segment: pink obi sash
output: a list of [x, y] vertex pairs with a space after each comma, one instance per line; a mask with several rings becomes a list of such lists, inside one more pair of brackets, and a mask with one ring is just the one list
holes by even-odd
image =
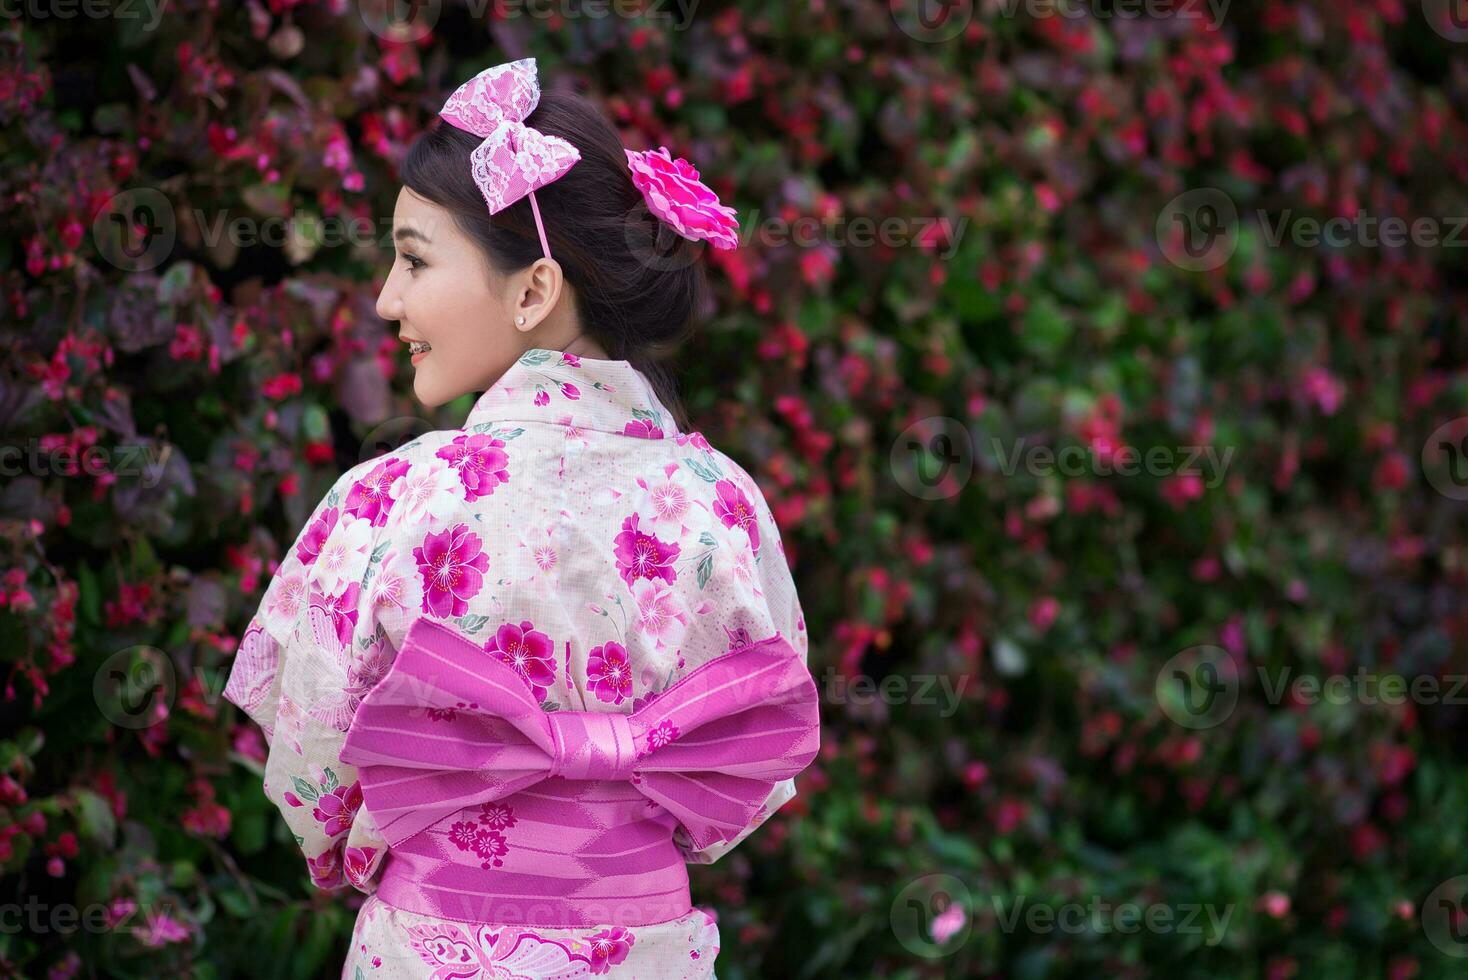
[[672, 837], [681, 822], [696, 850], [734, 838], [751, 823], [777, 783], [806, 769], [819, 750], [818, 698], [810, 673], [779, 634], [707, 661], [630, 714], [607, 711], [544, 711], [521, 674], [448, 626], [424, 617], [412, 624], [391, 669], [359, 705], [340, 757], [359, 769], [365, 807], [389, 845], [377, 896], [398, 909], [464, 921], [566, 927], [651, 924], [675, 918], [691, 910], [686, 867]]

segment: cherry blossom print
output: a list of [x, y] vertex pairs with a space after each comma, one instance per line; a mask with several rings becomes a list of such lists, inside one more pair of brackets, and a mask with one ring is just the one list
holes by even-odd
[[336, 526], [340, 515], [339, 508], [331, 507], [323, 511], [304, 531], [297, 546], [297, 556], [303, 565], [310, 566], [315, 562], [324, 544]]
[[506, 663], [524, 678], [538, 702], [546, 699], [547, 689], [555, 683], [555, 659], [554, 644], [546, 634], [535, 629], [530, 621], [522, 621], [519, 625], [504, 623], [485, 644], [486, 652]]
[[749, 536], [738, 526], [727, 526], [721, 523], [710, 526], [709, 530], [715, 542], [714, 559], [712, 563], [711, 576], [715, 581], [730, 582], [742, 589], [750, 589], [753, 594], [759, 594], [754, 550]]
[[349, 786], [339, 785], [331, 791], [320, 796], [312, 812], [312, 816], [323, 825], [323, 831], [330, 839], [348, 832], [363, 802], [363, 796], [359, 782], [354, 782]]
[[330, 534], [323, 543], [307, 580], [329, 593], [337, 593], [347, 580], [359, 582], [367, 566], [373, 539], [372, 525], [370, 521], [342, 514]]
[[700, 432], [695, 431], [687, 433], [679, 433], [675, 435], [675, 443], [680, 447], [691, 444], [697, 449], [706, 453], [712, 453], [712, 448], [704, 436]]
[[343, 870], [349, 883], [358, 888], [363, 888], [374, 872], [377, 864], [374, 859], [380, 853], [380, 848], [345, 846], [343, 853]]
[[307, 857], [308, 871], [313, 885], [322, 888], [332, 888], [342, 884], [341, 863], [343, 842], [339, 841], [321, 854]]
[[[334, 660], [324, 658], [320, 681], [321, 696], [313, 701], [308, 711], [309, 716], [338, 731], [347, 731], [362, 700], [386, 674], [391, 665], [392, 658], [389, 645], [384, 637], [380, 635], [360, 652], [353, 646], [343, 651], [344, 657]], [[342, 659], [346, 661], [344, 671], [341, 663]]]
[[553, 582], [560, 558], [554, 542], [556, 532], [554, 526], [548, 526], [519, 535], [516, 552], [516, 570], [515, 581], [527, 581], [542, 577]]
[[675, 741], [681, 734], [676, 725], [670, 719], [664, 719], [646, 733], [645, 750], [639, 753], [639, 758], [643, 758], [655, 751]]
[[679, 644], [690, 622], [677, 591], [658, 580], [644, 579], [633, 584], [632, 591], [636, 609], [636, 626], [641, 632], [654, 639], [656, 650]]
[[494, 830], [505, 830], [515, 825], [516, 820], [509, 805], [501, 802], [492, 802], [481, 805], [478, 821], [482, 824]]
[[308, 591], [305, 574], [295, 572], [276, 579], [267, 593], [265, 604], [266, 621], [280, 633], [287, 632], [295, 623], [308, 596]]
[[456, 437], [450, 445], [440, 448], [435, 455], [445, 460], [456, 473], [463, 488], [465, 501], [470, 502], [493, 493], [498, 485], [509, 482], [508, 456], [504, 450], [505, 442], [492, 436], [483, 434], [463, 434]]
[[307, 716], [295, 699], [282, 691], [279, 698], [274, 724], [268, 733], [273, 740], [287, 746], [297, 755], [304, 755], [301, 740], [307, 721]]
[[446, 531], [427, 534], [421, 546], [413, 549], [423, 586], [422, 611], [443, 618], [464, 615], [468, 610], [468, 601], [479, 593], [483, 585], [483, 576], [489, 565], [488, 556], [483, 552], [481, 539], [469, 529], [469, 525], [461, 523]]
[[321, 649], [333, 652], [350, 648], [358, 617], [357, 605], [360, 592], [360, 585], [353, 583], [344, 587], [340, 593], [333, 595], [312, 591], [308, 611], [308, 623], [312, 631], [312, 639]]
[[373, 609], [401, 613], [420, 610], [423, 599], [423, 588], [413, 556], [405, 550], [390, 550], [383, 556], [369, 584], [369, 601]]
[[389, 491], [396, 501], [395, 510], [401, 523], [410, 526], [421, 525], [436, 519], [442, 520], [450, 517], [456, 508], [455, 493], [460, 483], [455, 469], [436, 458], [413, 466], [397, 478]]
[[625, 961], [635, 941], [633, 933], [624, 927], [617, 926], [599, 932], [582, 940], [590, 946], [589, 956], [594, 974], [599, 975], [607, 973], [612, 967]]
[[753, 553], [758, 554], [760, 542], [757, 516], [745, 492], [728, 479], [716, 481], [715, 486], [716, 499], [713, 503], [713, 511], [726, 527], [739, 526], [747, 532]]
[[589, 685], [598, 700], [620, 705], [630, 694], [632, 687], [632, 671], [625, 647], [616, 641], [609, 641], [592, 649], [588, 657], [587, 674]]
[[664, 439], [664, 431], [650, 420], [642, 419], [634, 419], [625, 424], [623, 434], [644, 439]]
[[642, 492], [637, 499], [636, 511], [641, 519], [640, 527], [648, 533], [667, 540], [677, 540], [684, 533], [697, 496], [691, 472], [677, 463], [667, 463], [657, 477], [646, 480], [639, 476], [636, 481]]
[[377, 464], [361, 479], [355, 482], [348, 492], [343, 505], [343, 512], [368, 521], [372, 527], [380, 527], [386, 524], [388, 514], [395, 501], [391, 491], [395, 482], [408, 472], [410, 465], [407, 460], [390, 458]]
[[678, 544], [665, 543], [651, 534], [643, 532], [639, 526], [640, 514], [634, 513], [624, 520], [621, 531], [614, 539], [614, 552], [619, 572], [629, 586], [639, 578], [659, 578], [671, 585], [676, 579], [676, 573], [673, 564], [680, 552]]
[[465, 821], [457, 821], [450, 827], [449, 839], [459, 850], [473, 853], [481, 859], [480, 867], [484, 870], [502, 866], [504, 856], [508, 854], [508, 845], [504, 836], [493, 829], [481, 824]]

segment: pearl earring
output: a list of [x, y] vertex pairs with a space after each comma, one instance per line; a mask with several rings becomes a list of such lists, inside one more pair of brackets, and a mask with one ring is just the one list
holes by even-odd
[[516, 321], [516, 325], [523, 325], [525, 322], [525, 318], [522, 314], [522, 316], [517, 316]]

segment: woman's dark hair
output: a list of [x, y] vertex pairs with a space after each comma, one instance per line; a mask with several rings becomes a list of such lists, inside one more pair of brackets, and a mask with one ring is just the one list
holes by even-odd
[[[662, 361], [685, 340], [708, 301], [705, 272], [698, 258], [703, 244], [689, 241], [652, 215], [632, 179], [619, 134], [594, 103], [574, 92], [542, 91], [537, 107], [525, 120], [526, 125], [571, 142], [581, 156], [566, 174], [535, 192], [550, 250], [574, 291], [582, 327], [613, 359], [626, 360], [645, 374], [681, 431], [690, 427], [671, 373]], [[543, 255], [528, 195], [492, 216], [470, 172], [470, 154], [483, 140], [442, 120], [415, 140], [400, 166], [400, 179], [410, 190], [452, 212], [457, 226], [481, 248], [491, 268], [504, 275], [520, 271]]]

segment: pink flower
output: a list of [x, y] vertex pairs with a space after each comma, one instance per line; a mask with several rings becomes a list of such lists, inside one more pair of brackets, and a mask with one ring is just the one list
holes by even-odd
[[325, 542], [335, 527], [339, 518], [339, 510], [333, 507], [326, 510], [310, 525], [302, 536], [297, 547], [297, 556], [304, 565], [309, 566], [316, 560]]
[[1029, 611], [1029, 618], [1031, 623], [1037, 631], [1043, 633], [1047, 631], [1056, 619], [1060, 608], [1060, 602], [1054, 597], [1047, 596], [1036, 599], [1031, 605]]
[[624, 430], [624, 435], [647, 439], [664, 439], [664, 433], [660, 428], [647, 420], [636, 419], [626, 423]]
[[339, 785], [331, 792], [320, 797], [313, 811], [313, 818], [323, 824], [323, 832], [330, 838], [348, 832], [364, 799], [359, 782], [355, 782], [349, 786]]
[[1312, 367], [1305, 371], [1302, 379], [1304, 390], [1326, 416], [1333, 415], [1338, 408], [1344, 396], [1344, 385], [1327, 370], [1319, 367]]
[[690, 433], [680, 433], [675, 436], [675, 441], [680, 447], [689, 443], [693, 444], [696, 448], [706, 452], [710, 452], [711, 448], [705, 437], [699, 432], [695, 431]]
[[664, 543], [653, 536], [642, 532], [638, 528], [639, 516], [635, 513], [624, 520], [621, 532], [614, 538], [614, 553], [620, 573], [629, 586], [638, 578], [660, 578], [669, 584], [676, 582], [676, 572], [672, 566], [680, 551], [679, 545]]
[[489, 559], [483, 552], [480, 538], [469, 530], [468, 525], [461, 523], [442, 533], [426, 535], [422, 546], [413, 549], [423, 583], [422, 611], [441, 617], [464, 615], [468, 610], [468, 600], [479, 593], [483, 584], [483, 573], [488, 569]]
[[355, 482], [347, 494], [343, 508], [345, 513], [368, 520], [371, 526], [383, 526], [394, 501], [389, 491], [396, 480], [406, 474], [410, 467], [409, 461], [390, 458], [375, 467], [361, 480]]
[[325, 613], [338, 640], [343, 646], [349, 648], [358, 618], [357, 608], [360, 591], [360, 584], [354, 582], [347, 586], [340, 595], [329, 596], [313, 591], [310, 600], [310, 605], [319, 608]]
[[340, 860], [343, 842], [339, 841], [321, 855], [307, 858], [308, 869], [313, 885], [322, 888], [336, 887], [342, 883]]
[[448, 461], [451, 468], [457, 471], [460, 481], [464, 488], [466, 502], [492, 494], [497, 485], [508, 482], [508, 457], [504, 450], [505, 442], [487, 435], [458, 435], [451, 444], [438, 449], [436, 456]]
[[371, 847], [360, 848], [349, 846], [344, 849], [343, 868], [348, 881], [354, 885], [360, 887], [364, 886], [373, 869], [373, 859], [379, 849]]
[[587, 674], [592, 690], [599, 700], [619, 704], [631, 693], [632, 674], [626, 651], [622, 644], [612, 641], [592, 649], [588, 657]]
[[1164, 499], [1176, 510], [1182, 510], [1190, 501], [1202, 498], [1204, 491], [1204, 484], [1201, 477], [1195, 473], [1176, 473], [1167, 477], [1162, 484], [1161, 493]]
[[546, 634], [535, 629], [530, 621], [523, 621], [518, 625], [503, 623], [485, 645], [485, 651], [496, 656], [522, 676], [538, 701], [545, 700], [547, 689], [555, 680], [554, 644]]
[[613, 965], [621, 964], [626, 958], [635, 942], [635, 936], [624, 927], [616, 926], [581, 940], [590, 945], [591, 972], [595, 975], [607, 973]]
[[962, 905], [957, 902], [953, 902], [932, 921], [931, 930], [934, 942], [940, 945], [944, 944], [956, 933], [961, 929], [966, 921], [966, 914]]
[[1279, 919], [1288, 914], [1291, 905], [1289, 897], [1278, 891], [1270, 891], [1258, 898], [1257, 907], [1273, 918]]
[[669, 719], [665, 719], [647, 733], [647, 749], [641, 754], [644, 756], [676, 740], [681, 734], [679, 729]]
[[735, 210], [720, 204], [716, 194], [701, 181], [697, 170], [684, 158], [673, 159], [664, 146], [655, 151], [625, 151], [633, 181], [654, 214], [674, 228], [680, 235], [691, 240], [705, 239], [718, 249], [733, 249], [737, 247], [738, 222]]
[[516, 820], [509, 805], [503, 803], [493, 802], [480, 805], [480, 815], [478, 819], [480, 823], [495, 830], [503, 830], [515, 825]]
[[171, 942], [181, 942], [188, 939], [190, 934], [188, 928], [165, 913], [160, 913], [151, 918], [145, 929], [139, 930], [137, 937], [143, 945], [156, 948]]
[[714, 484], [717, 496], [712, 509], [726, 527], [740, 526], [748, 533], [753, 553], [758, 554], [760, 542], [758, 523], [756, 516], [749, 500], [742, 490], [729, 480], [721, 480]]

